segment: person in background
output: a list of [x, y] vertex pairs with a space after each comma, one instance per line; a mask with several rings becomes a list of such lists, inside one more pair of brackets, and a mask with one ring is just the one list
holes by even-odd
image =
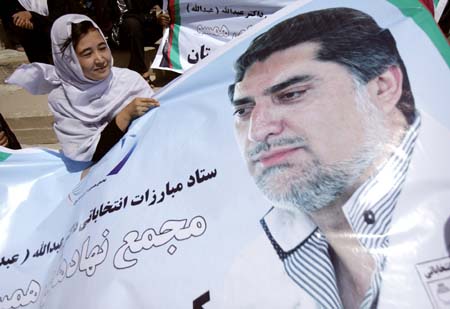
[[75, 0], [3, 0], [1, 17], [4, 24], [18, 40], [23, 47], [29, 61], [30, 62], [52, 63], [50, 35], [50, 30], [53, 22], [59, 17], [68, 13], [83, 13], [83, 8], [80, 2]]
[[0, 6], [0, 40], [5, 49], [12, 49], [20, 52], [24, 52], [24, 50], [15, 34], [14, 33], [12, 29], [12, 25], [9, 23], [7, 23], [3, 20], [7, 20], [8, 18], [4, 13], [5, 11], [3, 7], [5, 3], [1, 3]]
[[6, 121], [3, 117], [1, 113], [0, 114], [0, 146], [6, 147], [12, 149], [21, 149], [21, 146], [15, 135], [9, 127]]
[[130, 58], [128, 68], [141, 74], [145, 79], [149, 79], [148, 67], [145, 62], [144, 46], [147, 44], [154, 44], [162, 35], [162, 29], [170, 24], [170, 16], [161, 9], [162, 1], [156, 0], [147, 1], [139, 0], [109, 0], [112, 8], [113, 8], [112, 17], [115, 27], [113, 27], [112, 37], [122, 47], [129, 49], [130, 53]]
[[75, 161], [98, 161], [125, 133], [132, 120], [142, 115], [153, 107], [159, 106], [158, 102], [152, 98], [153, 92], [147, 82], [137, 73], [127, 69], [114, 67], [111, 52], [103, 35], [98, 26], [87, 15], [69, 14], [61, 17], [55, 21], [51, 31], [52, 47], [54, 66], [37, 63], [22, 65], [7, 79], [7, 83], [15, 84], [23, 87], [34, 94], [42, 94], [49, 93], [49, 106], [55, 118], [54, 129], [65, 156]]

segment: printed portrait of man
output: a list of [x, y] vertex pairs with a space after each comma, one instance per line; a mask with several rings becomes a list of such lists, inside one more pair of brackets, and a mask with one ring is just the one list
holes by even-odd
[[[260, 221], [265, 234], [262, 246], [266, 246], [278, 256], [277, 265], [262, 264], [253, 281], [264, 286], [263, 274], [278, 266], [277, 276], [288, 278], [290, 295], [300, 291], [305, 292], [304, 298], [291, 307], [306, 305], [322, 308], [406, 308], [404, 304], [413, 304], [412, 308], [431, 308], [433, 288], [420, 274], [419, 264], [448, 257], [444, 235], [444, 226], [449, 214], [450, 191], [448, 176], [439, 171], [443, 168], [449, 170], [442, 153], [450, 153], [438, 140], [448, 142], [448, 132], [416, 108], [406, 68], [397, 48], [395, 39], [389, 30], [381, 28], [371, 16], [358, 10], [347, 8], [334, 8], [310, 12], [285, 20], [256, 38], [235, 63], [235, 82], [228, 89], [233, 110], [236, 139], [251, 175], [262, 193], [274, 206]], [[435, 222], [426, 230], [422, 224], [423, 216]], [[256, 252], [249, 260], [258, 265]], [[271, 286], [276, 291], [278, 281], [274, 280]], [[450, 288], [450, 280], [441, 282]]]

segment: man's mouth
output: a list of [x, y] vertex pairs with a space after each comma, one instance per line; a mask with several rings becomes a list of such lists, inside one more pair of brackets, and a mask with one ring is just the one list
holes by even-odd
[[278, 148], [263, 152], [259, 155], [252, 158], [253, 164], [261, 163], [265, 167], [269, 167], [285, 163], [291, 155], [302, 149], [304, 147], [284, 147], [282, 148]]

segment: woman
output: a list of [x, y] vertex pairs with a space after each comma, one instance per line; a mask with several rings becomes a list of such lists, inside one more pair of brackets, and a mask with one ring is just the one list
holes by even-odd
[[37, 63], [20, 66], [6, 82], [24, 87], [33, 94], [42, 94], [49, 93], [49, 105], [55, 119], [54, 128], [64, 154], [71, 159], [79, 161], [98, 161], [125, 133], [132, 120], [142, 115], [151, 108], [160, 105], [157, 101], [151, 98], [153, 92], [150, 87], [139, 74], [131, 70], [112, 67], [113, 59], [109, 48], [103, 35], [96, 24], [88, 16], [73, 14], [69, 14], [61, 17], [55, 21], [51, 31], [53, 62], [55, 66]]

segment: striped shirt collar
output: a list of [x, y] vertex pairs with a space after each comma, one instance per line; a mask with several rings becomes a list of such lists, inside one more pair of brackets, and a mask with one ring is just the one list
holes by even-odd
[[[380, 272], [384, 269], [385, 259], [384, 251], [389, 247], [388, 232], [390, 228], [392, 216], [405, 178], [420, 125], [420, 116], [417, 112], [416, 119], [404, 136], [401, 143], [387, 161], [379, 168], [377, 173], [360, 186], [343, 207], [343, 211], [350, 225], [357, 236], [361, 244], [371, 252], [376, 262], [376, 270], [373, 276], [371, 285], [360, 308], [371, 308], [376, 302], [381, 280]], [[333, 269], [328, 254], [328, 245], [324, 237], [307, 215], [276, 208], [272, 208], [261, 221], [263, 227], [276, 252], [283, 262], [288, 275], [324, 307], [342, 307], [338, 294]]]

